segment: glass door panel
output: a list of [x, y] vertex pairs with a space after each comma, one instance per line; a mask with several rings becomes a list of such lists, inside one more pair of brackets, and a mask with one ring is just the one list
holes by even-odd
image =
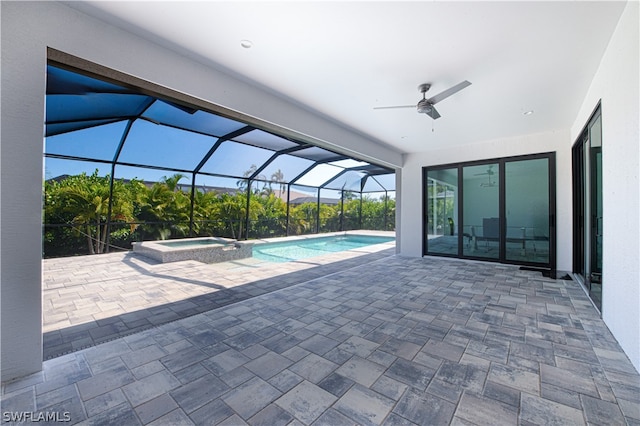
[[427, 248], [426, 253], [431, 254], [458, 255], [459, 240], [457, 231], [458, 217], [458, 168], [443, 169], [430, 170], [427, 172], [425, 189], [427, 193], [425, 198], [427, 203], [426, 208], [427, 215], [426, 228]]
[[493, 259], [499, 259], [501, 241], [500, 210], [499, 205], [500, 195], [499, 163], [463, 166], [463, 235], [464, 239], [463, 246], [463, 256]]
[[505, 256], [506, 260], [524, 263], [548, 264], [550, 260], [550, 228], [549, 217], [550, 211], [549, 176], [549, 160], [545, 158], [505, 162], [505, 217], [506, 223]]
[[584, 226], [585, 224], [585, 174], [584, 172], [586, 164], [584, 152], [584, 141], [578, 141], [573, 149], [573, 200], [573, 213], [574, 217], [573, 230], [574, 245], [573, 250], [573, 272], [576, 272], [578, 276], [582, 277], [583, 282], [586, 275], [586, 268], [584, 250], [586, 246]]
[[601, 308], [603, 278], [602, 264], [603, 244], [602, 165], [602, 127], [600, 111], [598, 107], [573, 148], [574, 222], [574, 265], [573, 269], [578, 279], [586, 288], [592, 300], [597, 307]]
[[589, 263], [590, 269], [589, 280], [590, 294], [597, 306], [601, 306], [602, 278], [603, 216], [602, 189], [602, 152], [601, 129], [601, 116], [598, 116], [591, 127], [589, 132], [590, 152], [589, 164], [590, 168], [590, 239], [590, 259]]

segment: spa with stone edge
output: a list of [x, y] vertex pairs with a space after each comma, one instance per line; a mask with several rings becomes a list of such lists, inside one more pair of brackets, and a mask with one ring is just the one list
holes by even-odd
[[144, 256], [148, 257], [163, 263], [174, 262], [188, 260], [194, 260], [206, 263], [215, 263], [240, 259], [247, 258], [252, 256], [252, 242], [240, 242], [232, 239], [216, 237], [203, 237], [177, 240], [133, 242], [133, 251]]

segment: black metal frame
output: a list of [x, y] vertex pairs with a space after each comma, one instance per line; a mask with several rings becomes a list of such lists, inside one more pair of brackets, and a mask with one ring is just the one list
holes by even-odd
[[[111, 165], [110, 184], [110, 191], [113, 192], [116, 166], [125, 166], [166, 171], [191, 175], [191, 188], [189, 220], [189, 234], [194, 235], [194, 217], [196, 182], [197, 175], [236, 179], [243, 179], [247, 181], [247, 204], [245, 238], [249, 238], [250, 213], [249, 208], [252, 184], [258, 181], [269, 182], [260, 178], [260, 173], [280, 156], [316, 146], [302, 135], [292, 136], [289, 131], [274, 126], [223, 108], [118, 72], [56, 50], [48, 48], [49, 65], [79, 74], [121, 86], [123, 91], [132, 90], [152, 98], [141, 106], [134, 115], [101, 118], [100, 124], [91, 123], [92, 119], [82, 119], [82, 130], [111, 122], [128, 121], [113, 157], [109, 160], [68, 155], [44, 153], [45, 158], [52, 158], [106, 164]], [[217, 138], [208, 151], [199, 162], [194, 169], [187, 169], [126, 162], [119, 159], [134, 121], [139, 120], [152, 121], [142, 115], [157, 99], [189, 112], [200, 110], [245, 124], [244, 127], [224, 135], [213, 135], [163, 122], [163, 126]], [[297, 145], [279, 150], [261, 147], [273, 151], [272, 155], [265, 161], [249, 176], [236, 176], [200, 171], [224, 141], [232, 141], [250, 146], [256, 146], [235, 139], [240, 136], [255, 129], [270, 133]], [[317, 189], [318, 203], [316, 222], [317, 232], [320, 225], [320, 189], [327, 188], [337, 178], [350, 171], [358, 171], [365, 174], [360, 183], [360, 195], [362, 195], [367, 178], [373, 178], [388, 197], [388, 189], [375, 179], [375, 175], [396, 173], [393, 169], [371, 163], [366, 166], [348, 167], [317, 187], [306, 185], [302, 186]], [[330, 155], [321, 160], [300, 157], [312, 162], [308, 168], [287, 182], [287, 235], [289, 231], [289, 210], [291, 185], [295, 185], [307, 173], [318, 165], [353, 158], [322, 147], [318, 147]], [[110, 195], [107, 223], [107, 235], [110, 235], [111, 227], [112, 198]], [[60, 120], [45, 123], [45, 125], [78, 122], [71, 120]], [[385, 227], [387, 213], [385, 199]], [[342, 190], [337, 188], [329, 188], [333, 190]], [[62, 131], [53, 134], [66, 133]]]
[[[586, 247], [585, 236], [585, 230], [586, 200], [583, 192], [585, 189], [585, 175], [591, 171], [585, 170], [583, 159], [585, 144], [590, 136], [589, 131], [592, 124], [598, 117], [602, 117], [602, 108], [601, 101], [599, 101], [583, 127], [572, 147], [572, 223], [573, 235], [572, 272], [578, 276], [578, 280], [584, 288], [598, 309], [601, 310], [602, 306], [602, 302], [601, 298], [593, 297], [592, 284], [592, 278], [590, 274], [582, 275], [585, 267], [585, 258], [586, 254], [585, 250], [592, 250], [592, 247]], [[595, 189], [592, 185], [592, 194]], [[599, 284], [602, 285], [602, 276]]]
[[[423, 226], [423, 255], [459, 258], [520, 265], [529, 268], [549, 271], [550, 275], [555, 276], [557, 267], [556, 238], [556, 173], [555, 152], [544, 153], [507, 157], [496, 158], [423, 167], [422, 174], [423, 198], [422, 202]], [[505, 165], [510, 162], [538, 159], [547, 158], [549, 163], [549, 262], [545, 264], [507, 259], [506, 254], [507, 232], [506, 212]], [[464, 236], [463, 229], [464, 223], [460, 218], [464, 217], [463, 184], [463, 167], [491, 164], [499, 164], [498, 178], [499, 182], [499, 227], [500, 231], [499, 246], [499, 257], [493, 258], [463, 255]], [[458, 241], [457, 254], [429, 252], [428, 233], [428, 203], [429, 197], [427, 183], [428, 172], [446, 169], [457, 169], [458, 201], [458, 214], [457, 235]]]

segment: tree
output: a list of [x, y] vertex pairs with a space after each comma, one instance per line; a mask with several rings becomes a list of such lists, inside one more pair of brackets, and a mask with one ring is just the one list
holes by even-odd
[[190, 195], [179, 189], [178, 184], [181, 179], [186, 176], [178, 173], [168, 177], [163, 177], [160, 182], [156, 182], [143, 196], [139, 215], [139, 219], [146, 223], [142, 225], [143, 234], [146, 234], [156, 239], [167, 239], [172, 236], [179, 237], [183, 237], [189, 235], [190, 214], [191, 204]]
[[220, 226], [220, 219], [216, 215], [216, 205], [219, 201], [219, 195], [215, 192], [203, 192], [199, 190], [195, 191], [193, 219], [194, 232], [196, 235], [221, 236], [224, 228]]
[[315, 230], [317, 204], [312, 202], [307, 202], [296, 206], [291, 206], [290, 210], [289, 227], [289, 233], [296, 235], [300, 235], [312, 232]]
[[255, 235], [259, 238], [284, 235], [286, 231], [286, 202], [272, 193], [251, 197], [261, 204], [261, 213], [252, 229], [252, 235]]
[[284, 175], [280, 168], [278, 170], [274, 172], [271, 176], [271, 182], [274, 182], [279, 184], [279, 185], [280, 194], [281, 198], [284, 193], [286, 188], [286, 184]]
[[[222, 194], [212, 213], [214, 216], [220, 218], [226, 222], [232, 238], [237, 239], [241, 239], [245, 230], [245, 222], [247, 218], [247, 199], [245, 193], [240, 192], [233, 195], [229, 194]], [[259, 201], [254, 197], [250, 197], [249, 204], [249, 215], [248, 217], [250, 222], [255, 221], [263, 214], [263, 208]]]
[[73, 225], [75, 232], [85, 235], [89, 254], [101, 253], [105, 251], [108, 238], [108, 223], [109, 205], [111, 201], [111, 220], [128, 222], [134, 220], [133, 209], [133, 204], [127, 187], [123, 181], [114, 180], [113, 185], [112, 200], [110, 200], [110, 176], [99, 177], [97, 169], [92, 175], [82, 174], [69, 177], [59, 182], [51, 182], [45, 186], [45, 220], [49, 221], [53, 217], [64, 215], [63, 220]]
[[[68, 177], [60, 181], [51, 180], [44, 182], [44, 242], [45, 256], [106, 252], [108, 243], [125, 247], [129, 241], [183, 237], [190, 235], [190, 222], [193, 217], [193, 231], [198, 235], [222, 236], [241, 239], [248, 235], [252, 238], [282, 236], [288, 233], [295, 235], [339, 230], [342, 223], [343, 229], [393, 229], [395, 221], [395, 200], [388, 198], [372, 199], [366, 195], [361, 202], [357, 194], [345, 191], [343, 205], [320, 204], [319, 223], [317, 202], [289, 206], [289, 229], [287, 229], [287, 204], [271, 191], [254, 189], [247, 195], [247, 187], [235, 193], [194, 192], [193, 215], [191, 219], [191, 192], [182, 190], [179, 183], [185, 176], [178, 173], [162, 179], [150, 186], [136, 179], [130, 181], [114, 180], [112, 201], [110, 197], [110, 176], [98, 176], [97, 169], [92, 175], [82, 174]], [[285, 179], [280, 169], [271, 176], [272, 182]], [[245, 173], [247, 177], [253, 175], [258, 168], [253, 167]], [[287, 185], [279, 181], [281, 190]], [[249, 209], [247, 214], [247, 198], [249, 194]], [[111, 218], [108, 217], [111, 202]]]

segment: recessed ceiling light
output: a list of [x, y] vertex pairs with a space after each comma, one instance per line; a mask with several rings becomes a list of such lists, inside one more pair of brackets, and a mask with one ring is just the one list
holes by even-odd
[[526, 116], [533, 114], [535, 112], [532, 110], [527, 110], [529, 111], [526, 111], [522, 114]]
[[252, 41], [245, 39], [244, 39], [240, 41], [241, 46], [244, 48], [248, 49], [252, 47], [253, 45]]

